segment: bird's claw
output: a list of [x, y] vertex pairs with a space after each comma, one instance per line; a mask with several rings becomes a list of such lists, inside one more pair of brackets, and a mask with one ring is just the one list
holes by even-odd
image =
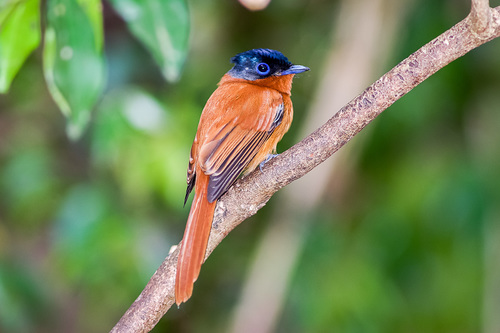
[[259, 164], [259, 168], [261, 172], [263, 172], [262, 169], [265, 164], [273, 158], [279, 155], [280, 154], [268, 154], [264, 160], [265, 161], [263, 161]]

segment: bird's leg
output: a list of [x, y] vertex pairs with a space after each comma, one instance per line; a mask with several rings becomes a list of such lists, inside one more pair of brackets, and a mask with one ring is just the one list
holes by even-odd
[[263, 166], [269, 161], [273, 158], [279, 155], [280, 154], [268, 154], [264, 160], [259, 164], [259, 168], [261, 172], [263, 172], [262, 169]]

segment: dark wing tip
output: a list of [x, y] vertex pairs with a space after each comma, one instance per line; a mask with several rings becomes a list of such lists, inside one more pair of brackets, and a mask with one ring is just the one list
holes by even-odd
[[192, 178], [189, 181], [187, 185], [186, 194], [185, 193], [184, 206], [183, 204], [184, 208], [186, 204], [190, 194], [194, 187], [194, 186], [196, 179], [196, 174], [194, 174]]

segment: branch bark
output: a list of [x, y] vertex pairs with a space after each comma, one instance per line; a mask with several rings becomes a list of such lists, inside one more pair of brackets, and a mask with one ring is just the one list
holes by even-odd
[[[264, 206], [274, 193], [291, 182], [303, 176], [338, 150], [388, 107], [430, 76], [454, 60], [466, 54], [475, 48], [495, 38], [500, 36], [500, 7], [490, 8], [487, 0], [472, 0], [471, 13], [463, 20], [444, 33], [422, 47], [385, 74], [362, 93], [342, 108], [326, 123], [304, 139], [266, 164], [261, 173], [259, 170], [240, 180], [218, 201], [206, 254], [207, 258], [225, 236], [245, 219], [253, 215]], [[174, 303], [174, 288], [178, 249], [175, 249], [165, 260], [155, 273], [143, 291], [110, 332], [149, 332]]]
[[491, 31], [488, 32], [489, 29], [495, 29], [492, 25], [492, 17], [490, 9], [488, 0], [472, 0], [471, 12], [470, 17], [473, 27], [473, 32], [474, 32], [480, 35], [491, 33]]

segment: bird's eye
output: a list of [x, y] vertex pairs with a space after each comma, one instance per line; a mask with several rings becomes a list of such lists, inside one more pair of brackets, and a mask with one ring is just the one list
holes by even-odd
[[265, 75], [269, 74], [270, 70], [270, 68], [268, 64], [264, 63], [259, 63], [256, 68], [257, 72], [261, 75]]

